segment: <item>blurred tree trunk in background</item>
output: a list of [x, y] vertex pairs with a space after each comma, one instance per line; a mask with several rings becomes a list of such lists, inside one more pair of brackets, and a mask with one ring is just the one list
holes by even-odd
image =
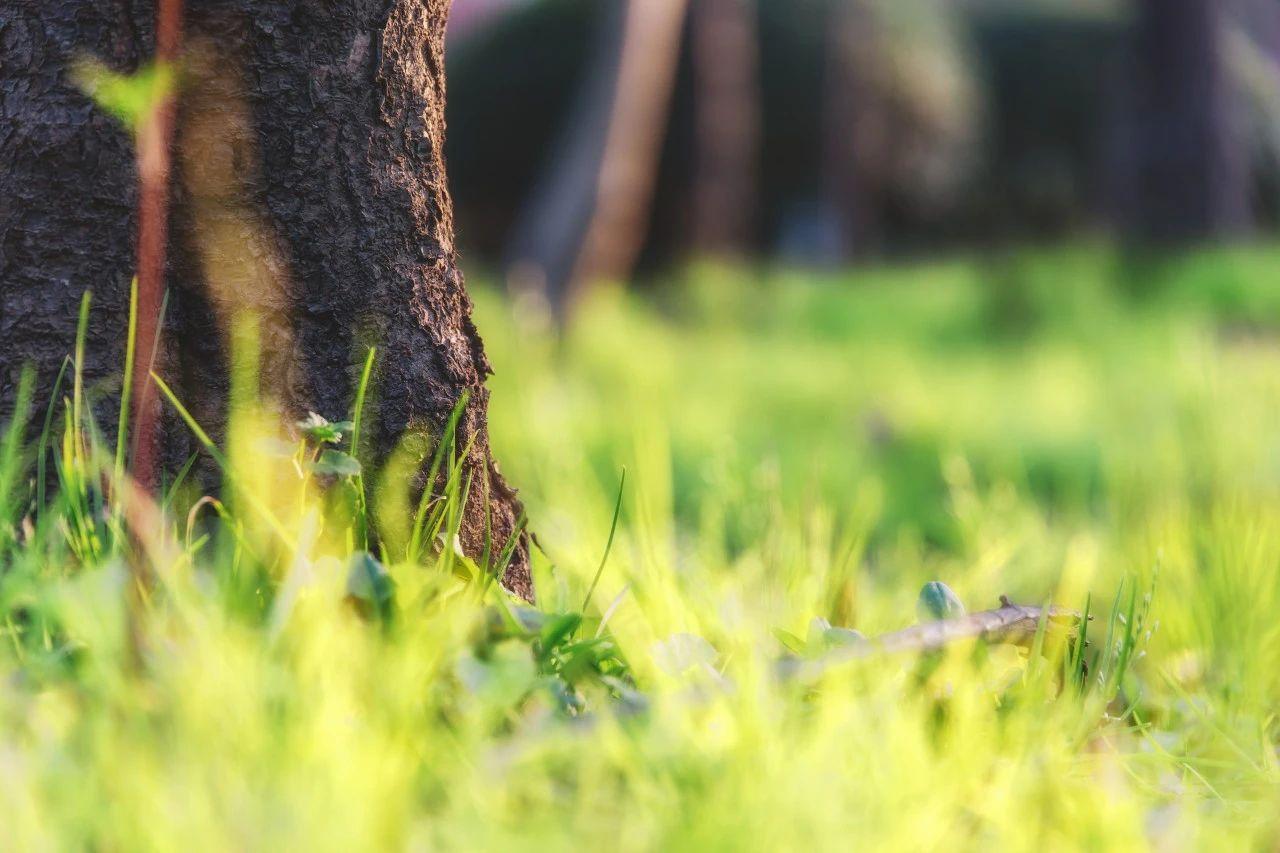
[[563, 309], [569, 286], [596, 203], [597, 188], [604, 158], [627, 26], [628, 0], [604, 0], [594, 46], [575, 102], [552, 150], [552, 155], [516, 221], [505, 261], [507, 285], [515, 294], [544, 298], [558, 312]]
[[1226, 27], [1231, 10], [1228, 0], [1137, 0], [1134, 60], [1135, 133], [1133, 157], [1132, 226], [1137, 238], [1158, 243], [1212, 238], [1242, 233], [1250, 224], [1250, 181], [1249, 152], [1238, 90], [1233, 79], [1228, 56]]
[[874, 47], [877, 34], [875, 17], [865, 0], [831, 0], [829, 7], [826, 77], [824, 88], [825, 112], [823, 149], [825, 253], [829, 261], [842, 262], [874, 252], [879, 230], [864, 163], [859, 150], [860, 144], [868, 135], [867, 123], [874, 120], [869, 104], [870, 84], [865, 78], [869, 65], [866, 59]]
[[697, 147], [693, 191], [694, 249], [705, 254], [733, 257], [743, 255], [752, 243], [757, 197], [760, 109], [759, 50], [755, 4], [749, 0], [695, 0], [691, 11], [696, 94], [696, 127]]
[[584, 76], [584, 85], [544, 179], [539, 182], [516, 227], [506, 264], [508, 284], [514, 291], [541, 293], [558, 318], [564, 319], [585, 284], [600, 278], [626, 278], [630, 273], [643, 240], [661, 145], [665, 132], [679, 52], [686, 0], [617, 0], [604, 14], [597, 49]]
[[1272, 0], [1233, 0], [1233, 23], [1229, 37], [1231, 67], [1242, 91], [1241, 98], [1247, 111], [1246, 136], [1252, 169], [1251, 180], [1255, 225], [1270, 229], [1280, 222], [1280, 4]]
[[[203, 423], [217, 431], [226, 417], [232, 311], [251, 308], [261, 325], [262, 387], [291, 419], [313, 410], [335, 420], [348, 414], [365, 342], [380, 349], [367, 458], [382, 460], [407, 432], [439, 434], [456, 402], [470, 393], [459, 429], [473, 486], [461, 533], [464, 550], [479, 557], [489, 529], [499, 544], [515, 533], [521, 508], [492, 461], [486, 426], [488, 365], [454, 252], [452, 211], [442, 156], [445, 93], [443, 46], [448, 0], [334, 0], [321, 6], [272, 0], [224, 0], [218, 3], [190, 3], [184, 23], [189, 49], [179, 102], [167, 278], [172, 298], [159, 369]], [[109, 383], [123, 371], [129, 282], [134, 273], [137, 184], [131, 136], [73, 83], [72, 63], [79, 56], [95, 57], [115, 72], [133, 73], [151, 60], [155, 36], [152, 4], [117, 0], [9, 0], [0, 7], [3, 65], [0, 69], [0, 362], [0, 399], [11, 400], [18, 370], [30, 360], [47, 394], [62, 358], [73, 349], [77, 303], [85, 288], [95, 292], [84, 375], [91, 388]], [[194, 449], [184, 427], [169, 418], [164, 425], [163, 452], [172, 466]], [[503, 582], [511, 590], [531, 596], [527, 548], [520, 546]]]
[[956, 5], [948, 0], [828, 0], [823, 183], [828, 260], [848, 261], [911, 247], [899, 238], [907, 222], [923, 228], [942, 221], [956, 205], [975, 169], [984, 105]]

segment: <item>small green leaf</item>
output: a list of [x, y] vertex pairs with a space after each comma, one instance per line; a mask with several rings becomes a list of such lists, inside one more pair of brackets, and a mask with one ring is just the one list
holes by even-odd
[[[816, 617], [811, 620], [806, 639], [797, 652], [811, 658], [819, 656], [834, 649], [856, 645], [867, 640], [861, 632], [846, 627], [833, 627], [826, 618]], [[792, 638], [799, 643], [798, 638]]]
[[322, 416], [314, 412], [310, 412], [307, 418], [297, 423], [297, 427], [305, 437], [318, 444], [328, 443], [333, 444], [339, 443], [345, 434], [353, 429], [353, 423], [349, 421], [330, 422]]
[[559, 676], [571, 685], [599, 673], [601, 661], [608, 657], [608, 647], [589, 640], [585, 641], [566, 643], [557, 649], [558, 662], [557, 669]]
[[802, 655], [806, 653], [807, 643], [795, 635], [781, 628], [776, 628], [772, 630], [775, 638], [789, 651], [795, 654]]
[[313, 469], [316, 473], [346, 477], [355, 476], [361, 473], [361, 466], [358, 460], [348, 454], [333, 450], [325, 450], [314, 464]]
[[146, 118], [163, 100], [173, 88], [175, 75], [171, 67], [163, 64], [145, 66], [132, 75], [116, 73], [97, 60], [90, 58], [77, 62], [73, 71], [76, 84], [103, 109], [111, 114], [136, 133]]
[[823, 617], [814, 617], [810, 622], [808, 629], [805, 645], [808, 650], [821, 649], [824, 645], [824, 637], [826, 632], [832, 629], [830, 621]]
[[349, 598], [379, 612], [385, 612], [394, 598], [395, 586], [394, 580], [384, 565], [368, 552], [361, 551], [353, 554], [348, 563], [346, 591]]
[[957, 618], [965, 615], [966, 609], [954, 591], [940, 581], [931, 581], [922, 587], [917, 603], [917, 613], [919, 621], [924, 622]]
[[552, 618], [542, 629], [540, 633], [540, 640], [543, 652], [553, 649], [557, 646], [576, 629], [581, 622], [581, 615], [577, 613], [565, 613]]

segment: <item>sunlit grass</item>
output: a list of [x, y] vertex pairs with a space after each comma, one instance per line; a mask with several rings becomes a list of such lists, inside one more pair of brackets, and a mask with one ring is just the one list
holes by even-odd
[[[50, 409], [31, 399], [0, 444], [0, 823], [12, 848], [317, 848], [680, 849], [1273, 847], [1280, 836], [1280, 723], [1280, 350], [1260, 331], [1244, 341], [1223, 332], [1222, 297], [1189, 301], [1181, 279], [1164, 295], [1133, 302], [1108, 290], [1106, 261], [1088, 253], [1014, 264], [1038, 296], [1010, 307], [982, 263], [872, 272], [852, 282], [706, 271], [649, 301], [604, 290], [562, 344], [482, 290], [480, 325], [497, 369], [491, 406], [493, 443], [539, 534], [537, 611], [513, 603], [490, 580], [496, 571], [448, 548], [462, 486], [455, 473], [427, 504], [416, 503], [397, 459], [315, 465], [358, 444], [313, 426], [305, 436], [243, 407], [229, 432], [219, 501], [204, 500], [190, 476], [161, 510], [128, 495], [73, 362]], [[993, 607], [1003, 592], [1023, 603], [1090, 607], [1088, 674], [1079, 685], [1052, 648], [1044, 658], [1011, 648], [843, 660], [788, 678], [784, 636], [808, 642], [815, 617], [874, 636], [913, 623], [919, 586], [937, 578], [954, 587], [971, 611]], [[1080, 289], [1067, 295], [1040, 283], [1059, 263]], [[447, 473], [459, 448], [446, 439], [429, 459]], [[1240, 297], [1256, 326], [1266, 329], [1267, 301]], [[42, 466], [59, 485], [41, 500]]]

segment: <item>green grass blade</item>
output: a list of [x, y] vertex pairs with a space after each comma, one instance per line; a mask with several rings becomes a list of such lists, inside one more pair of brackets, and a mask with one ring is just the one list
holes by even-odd
[[449, 453], [454, 441], [457, 424], [469, 400], [469, 391], [464, 390], [459, 400], [452, 411], [434, 451], [432, 461], [424, 482], [424, 486], [415, 515], [406, 556], [410, 562], [415, 562], [421, 552], [423, 527], [426, 522], [428, 508], [434, 493], [434, 484], [445, 455]]
[[37, 447], [36, 512], [41, 513], [45, 512], [46, 500], [47, 461], [50, 433], [51, 435], [56, 402], [60, 397], [61, 388], [64, 381], [67, 369], [71, 362], [70, 358], [64, 358], [54, 382]]
[[602, 558], [584, 598], [580, 611], [585, 614], [595, 590], [601, 577], [612, 548], [622, 505], [627, 470], [623, 467], [608, 537]]
[[[174, 408], [207, 453], [213, 458], [229, 481], [234, 482], [235, 476], [229, 462], [216, 445], [161, 377], [152, 372], [151, 377], [161, 392]], [[284, 543], [290, 547], [296, 547], [296, 542], [269, 507], [259, 497], [247, 489], [240, 493], [248, 500], [255, 511], [259, 512]]]
[[138, 283], [136, 275], [131, 282], [126, 351], [116, 436], [115, 457], [113, 472], [115, 483], [120, 483], [124, 476], [126, 457], [127, 434], [134, 375], [134, 366], [136, 346]]
[[[367, 392], [377, 351], [375, 347], [369, 348], [357, 389], [353, 412], [350, 451], [357, 460], [367, 461], [362, 456], [363, 418]], [[360, 473], [356, 475], [355, 484], [357, 505], [356, 509], [357, 539], [360, 550], [368, 550], [369, 535], [368, 504], [362, 464]]]
[[34, 370], [28, 366], [22, 370], [15, 399], [14, 410], [0, 449], [0, 536], [10, 538], [9, 529], [14, 520], [16, 506], [13, 502], [18, 489], [19, 481], [23, 475], [22, 450], [34, 395], [35, 375]]

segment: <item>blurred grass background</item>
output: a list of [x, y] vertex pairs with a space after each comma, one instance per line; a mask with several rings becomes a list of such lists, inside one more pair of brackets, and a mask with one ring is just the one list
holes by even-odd
[[[1127, 521], [1179, 506], [1194, 510], [1231, 498], [1276, 495], [1280, 294], [1271, 281], [1278, 255], [1271, 247], [1202, 252], [1155, 264], [1096, 249], [1009, 252], [999, 257], [821, 274], [697, 267], [650, 299], [608, 289], [596, 298], [588, 315], [559, 342], [482, 288], [478, 306], [496, 365], [494, 439], [531, 505], [554, 517], [564, 470], [591, 488], [594, 502], [610, 507], [620, 468], [654, 460], [659, 468], [641, 475], [660, 482], [660, 510], [681, 530], [695, 532], [713, 510], [723, 530], [716, 543], [730, 557], [767, 532], [771, 505], [825, 507], [837, 516], [872, 517], [871, 543], [877, 552], [910, 547], [924, 553], [967, 555], [977, 532], [963, 510], [967, 501], [1008, 511], [1013, 528], [1038, 527], [1045, 537], [1025, 559], [1051, 562], [1074, 534], [1119, 533]], [[1038, 594], [1047, 568], [1023, 565], [1008, 578], [1011, 592]]]
[[[274, 491], [260, 462], [254, 476], [293, 544], [278, 546], [253, 503], [229, 496], [221, 525], [175, 517], [175, 552], [132, 617], [125, 559], [103, 525], [100, 556], [74, 554], [65, 511], [12, 520], [0, 593], [0, 824], [14, 849], [424, 848], [835, 849], [855, 842], [878, 848], [1272, 849], [1278, 841], [1280, 702], [1280, 501], [1280, 299], [1269, 282], [1280, 252], [1263, 246], [1146, 261], [1092, 246], [825, 275], [709, 266], [690, 269], [647, 298], [609, 287], [595, 292], [563, 339], [477, 281], [478, 322], [496, 368], [490, 426], [496, 451], [525, 500], [543, 551], [536, 564], [541, 611], [576, 612], [605, 548], [622, 468], [628, 470], [618, 534], [586, 618], [584, 640], [601, 624], [611, 676], [548, 652], [545, 639], [492, 635], [493, 595], [476, 597], [438, 565], [389, 560], [398, 617], [380, 628], [343, 604], [344, 518], [319, 516], [294, 488]], [[1113, 651], [1104, 630], [1119, 586], [1151, 610], [1133, 626], [1139, 657], [1113, 691], [1060, 691], [1054, 669], [1004, 649], [978, 660], [961, 651], [925, 668], [910, 657], [837, 665], [810, 683], [778, 680], [779, 630], [804, 639], [816, 617], [872, 635], [914, 622], [916, 590], [934, 578], [953, 586], [972, 611], [996, 606], [998, 596], [1092, 608], [1094, 649]]]

